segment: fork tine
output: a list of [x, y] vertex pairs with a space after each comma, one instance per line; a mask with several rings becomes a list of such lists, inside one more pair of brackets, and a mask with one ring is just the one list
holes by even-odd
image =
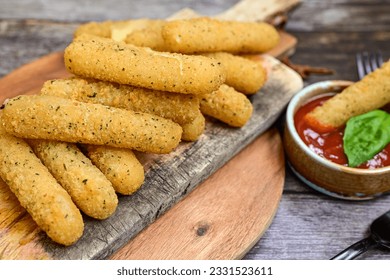
[[372, 71], [373, 71], [379, 67], [380, 67], [381, 63], [379, 62], [380, 58], [381, 55], [377, 52], [373, 52], [375, 53], [371, 53], [370, 58], [370, 63]]
[[380, 67], [383, 63], [383, 59], [382, 55], [380, 51], [379, 51], [371, 53], [367, 52], [359, 53], [356, 54], [356, 60], [358, 75], [359, 79], [361, 79], [366, 75]]
[[365, 69], [363, 61], [363, 54], [361, 53], [357, 53], [356, 56], [356, 61], [358, 74], [359, 80], [363, 78], [365, 75]]
[[367, 75], [367, 74], [372, 72], [373, 70], [371, 63], [371, 56], [368, 52], [364, 52], [363, 55], [363, 62], [365, 71], [365, 75]]
[[379, 54], [378, 57], [378, 61], [380, 64], [378, 65], [382, 65], [384, 62], [384, 60], [381, 52], [379, 50], [378, 53]]

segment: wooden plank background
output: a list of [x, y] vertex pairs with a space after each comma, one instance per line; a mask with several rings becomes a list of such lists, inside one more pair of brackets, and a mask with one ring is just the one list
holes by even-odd
[[[118, 0], [109, 1], [99, 0], [78, 1], [74, 0], [55, 1], [51, 0], [35, 1], [31, 0], [0, 0], [0, 77], [23, 64], [51, 52], [61, 50], [69, 43], [73, 30], [79, 23], [91, 20], [118, 19], [133, 17], [163, 18], [184, 7], [189, 7], [203, 14], [213, 14], [221, 12], [236, 3], [236, 0], [201, 1], [191, 0], [180, 1], [170, 0], [161, 1], [157, 0], [132, 1]], [[388, 194], [374, 200], [358, 202], [341, 201], [318, 193], [306, 187], [287, 168], [285, 188], [279, 210], [271, 226], [262, 238], [244, 258], [249, 259], [328, 259], [340, 250], [366, 236], [369, 224], [375, 218], [390, 208], [390, 198]], [[390, 2], [386, 0], [304, 0], [295, 10], [290, 13], [286, 29], [297, 37], [299, 41], [296, 53], [290, 58], [294, 63], [311, 65], [317, 67], [328, 67], [336, 72], [331, 76], [312, 75], [306, 80], [306, 84], [329, 79], [357, 80], [354, 58], [356, 52], [366, 50], [382, 49], [385, 58], [390, 58]], [[389, 251], [378, 249], [365, 254], [362, 259], [390, 259]], [[283, 117], [275, 125], [280, 128], [283, 124]]]

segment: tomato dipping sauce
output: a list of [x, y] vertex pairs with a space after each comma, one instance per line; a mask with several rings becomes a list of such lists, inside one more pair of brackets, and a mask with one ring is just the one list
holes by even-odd
[[[305, 121], [304, 116], [318, 106], [322, 105], [327, 100], [333, 96], [333, 94], [323, 94], [311, 100], [299, 108], [294, 117], [294, 123], [299, 136], [310, 149], [317, 154], [333, 162], [341, 165], [348, 166], [348, 161], [343, 148], [343, 139], [345, 126], [338, 128], [326, 133], [321, 133], [317, 131], [315, 127], [311, 126]], [[390, 166], [390, 143], [372, 159], [356, 167], [363, 169], [373, 169], [388, 166]]]

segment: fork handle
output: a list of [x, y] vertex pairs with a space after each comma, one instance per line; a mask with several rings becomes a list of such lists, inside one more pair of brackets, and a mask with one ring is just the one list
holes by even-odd
[[332, 258], [330, 259], [333, 260], [350, 260], [354, 259], [371, 248], [377, 246], [377, 242], [370, 236], [355, 243], [344, 250]]

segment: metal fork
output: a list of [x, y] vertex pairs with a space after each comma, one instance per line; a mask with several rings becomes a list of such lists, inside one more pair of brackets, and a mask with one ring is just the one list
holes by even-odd
[[356, 58], [357, 70], [359, 79], [362, 79], [364, 76], [373, 71], [379, 67], [383, 64], [383, 57], [381, 52], [380, 51], [376, 51], [374, 52], [366, 52], [358, 53], [356, 54]]

